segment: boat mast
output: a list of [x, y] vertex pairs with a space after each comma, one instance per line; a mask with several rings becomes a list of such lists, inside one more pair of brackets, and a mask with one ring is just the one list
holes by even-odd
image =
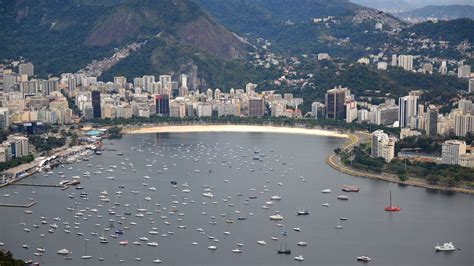
[[388, 206], [392, 207], [392, 202], [391, 189], [389, 192], [390, 198], [389, 196], [390, 200], [390, 205]]

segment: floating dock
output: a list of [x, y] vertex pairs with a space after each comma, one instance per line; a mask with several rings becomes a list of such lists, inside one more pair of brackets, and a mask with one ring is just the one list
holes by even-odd
[[33, 201], [34, 202], [31, 202], [27, 204], [8, 204], [0, 203], [0, 207], [5, 207], [22, 208], [29, 208], [35, 205], [37, 203]]

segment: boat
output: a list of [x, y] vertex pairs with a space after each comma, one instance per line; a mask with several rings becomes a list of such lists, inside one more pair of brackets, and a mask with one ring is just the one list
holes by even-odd
[[456, 249], [452, 242], [447, 242], [449, 243], [445, 243], [442, 245], [437, 244], [435, 247], [435, 250], [438, 251], [455, 251]]
[[302, 230], [298, 227], [296, 227], [292, 229], [295, 230], [293, 231], [299, 232]]
[[385, 206], [385, 211], [392, 212], [397, 212], [401, 210], [401, 208], [396, 206], [392, 205], [392, 201], [391, 190], [390, 191], [390, 198], [389, 196], [390, 202], [389, 200], [390, 204], [390, 205], [386, 207]]
[[60, 249], [62, 250], [58, 250], [57, 253], [57, 254], [62, 255], [68, 255], [69, 253], [70, 252], [66, 249]]
[[147, 244], [148, 246], [157, 247], [158, 245], [158, 243], [156, 242], [148, 242]]
[[272, 196], [271, 199], [272, 200], [281, 200], [282, 199], [281, 195], [280, 197], [278, 193], [277, 195]]
[[236, 248], [232, 250], [233, 253], [237, 253], [238, 254], [242, 253], [242, 250], [238, 248]]
[[300, 261], [304, 261], [304, 259], [302, 255], [298, 255], [300, 256], [294, 257], [295, 260]]
[[325, 189], [320, 192], [322, 193], [331, 193], [331, 189]]
[[307, 246], [307, 242], [301, 241], [296, 243], [298, 244], [296, 245], [301, 246]]
[[305, 209], [306, 210], [299, 210], [297, 211], [297, 215], [300, 216], [309, 215], [309, 211]]
[[128, 241], [126, 240], [122, 240], [124, 241], [120, 241], [119, 244], [120, 245], [127, 245], [128, 243]]
[[266, 242], [262, 240], [257, 241], [257, 243], [261, 245], [266, 245]]
[[370, 257], [366, 256], [359, 256], [358, 258], [357, 256], [357, 261], [368, 262], [370, 262], [372, 259]]
[[344, 195], [339, 195], [337, 198], [337, 199], [342, 200], [346, 200], [346, 201], [350, 199], [346, 196]]
[[86, 259], [90, 259], [93, 257], [89, 255], [87, 255], [87, 243], [88, 239], [86, 239], [85, 244], [84, 255], [80, 257], [82, 258], [80, 259], [88, 260]]
[[359, 188], [356, 186], [344, 185], [342, 189], [342, 191], [347, 192], [359, 192]]
[[324, 204], [320, 204], [325, 207], [329, 207], [330, 206], [329, 203], [322, 203]]
[[291, 254], [291, 250], [287, 248], [287, 244], [285, 240], [284, 248], [281, 248], [281, 245], [280, 248], [277, 252], [277, 254], [283, 254], [287, 255]]
[[279, 214], [276, 214], [269, 216], [270, 220], [283, 220], [283, 216]]
[[217, 246], [213, 245], [208, 246], [208, 249], [211, 250], [216, 250], [217, 248]]
[[336, 226], [334, 227], [337, 229], [343, 229], [343, 227], [340, 223], [340, 221], [338, 221]]
[[162, 261], [158, 259], [156, 259], [152, 261], [154, 262], [152, 263], [158, 263], [156, 264], [161, 263], [162, 263]]

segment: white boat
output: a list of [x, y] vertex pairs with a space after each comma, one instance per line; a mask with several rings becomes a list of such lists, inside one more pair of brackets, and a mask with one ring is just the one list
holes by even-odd
[[338, 221], [336, 226], [334, 227], [337, 229], [343, 229], [343, 227], [340, 223], [340, 221]]
[[269, 216], [270, 220], [283, 220], [283, 216], [279, 214], [276, 214]]
[[331, 189], [325, 189], [320, 192], [324, 193], [331, 193]]
[[329, 203], [322, 203], [324, 204], [320, 204], [325, 207], [329, 207], [330, 206]]
[[257, 243], [261, 245], [266, 245], [266, 242], [262, 240], [257, 241]]
[[158, 245], [158, 243], [156, 242], [148, 242], [147, 244], [148, 246], [157, 247]]
[[232, 252], [235, 253], [242, 253], [242, 250], [237, 248], [235, 249], [233, 249]]
[[161, 263], [162, 263], [162, 261], [158, 259], [156, 259], [152, 261], [154, 262], [152, 263], [158, 263], [156, 264]]
[[89, 255], [85, 255], [80, 257], [82, 258], [80, 259], [90, 259], [93, 257]]
[[304, 261], [304, 259], [302, 255], [298, 255], [300, 256], [294, 257], [295, 260], [300, 261]]
[[203, 193], [202, 196], [210, 198], [213, 198], [215, 196], [210, 192], [205, 192], [207, 193]]
[[445, 243], [442, 245], [437, 244], [435, 247], [435, 250], [438, 251], [455, 251], [456, 249], [452, 242], [447, 242], [449, 243]]
[[215, 250], [218, 248], [216, 246], [212, 245], [207, 247], [209, 248], [207, 249], [211, 250]]
[[119, 244], [120, 245], [127, 245], [128, 243], [128, 241], [126, 240], [122, 240], [124, 241], [120, 241]]
[[371, 260], [371, 258], [367, 256], [359, 256], [358, 258], [357, 256], [357, 261], [370, 262]]
[[307, 246], [307, 242], [301, 241], [296, 243], [298, 244], [296, 245], [301, 246]]
[[302, 230], [298, 227], [296, 227], [292, 229], [295, 230], [293, 231], [299, 232]]
[[280, 200], [283, 198], [277, 194], [277, 195], [272, 196], [271, 199], [272, 200]]
[[58, 250], [57, 253], [57, 254], [62, 255], [68, 255], [69, 253], [70, 252], [66, 249], [60, 249], [62, 250]]

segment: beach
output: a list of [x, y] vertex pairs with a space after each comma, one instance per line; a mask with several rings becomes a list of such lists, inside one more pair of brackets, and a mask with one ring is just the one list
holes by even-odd
[[188, 133], [211, 132], [218, 132], [263, 133], [297, 134], [306, 135], [323, 136], [341, 138], [350, 138], [347, 134], [327, 130], [317, 129], [297, 128], [285, 127], [265, 126], [243, 125], [182, 125], [176, 126], [163, 126], [145, 127], [134, 129], [126, 133], [134, 134], [157, 133]]

